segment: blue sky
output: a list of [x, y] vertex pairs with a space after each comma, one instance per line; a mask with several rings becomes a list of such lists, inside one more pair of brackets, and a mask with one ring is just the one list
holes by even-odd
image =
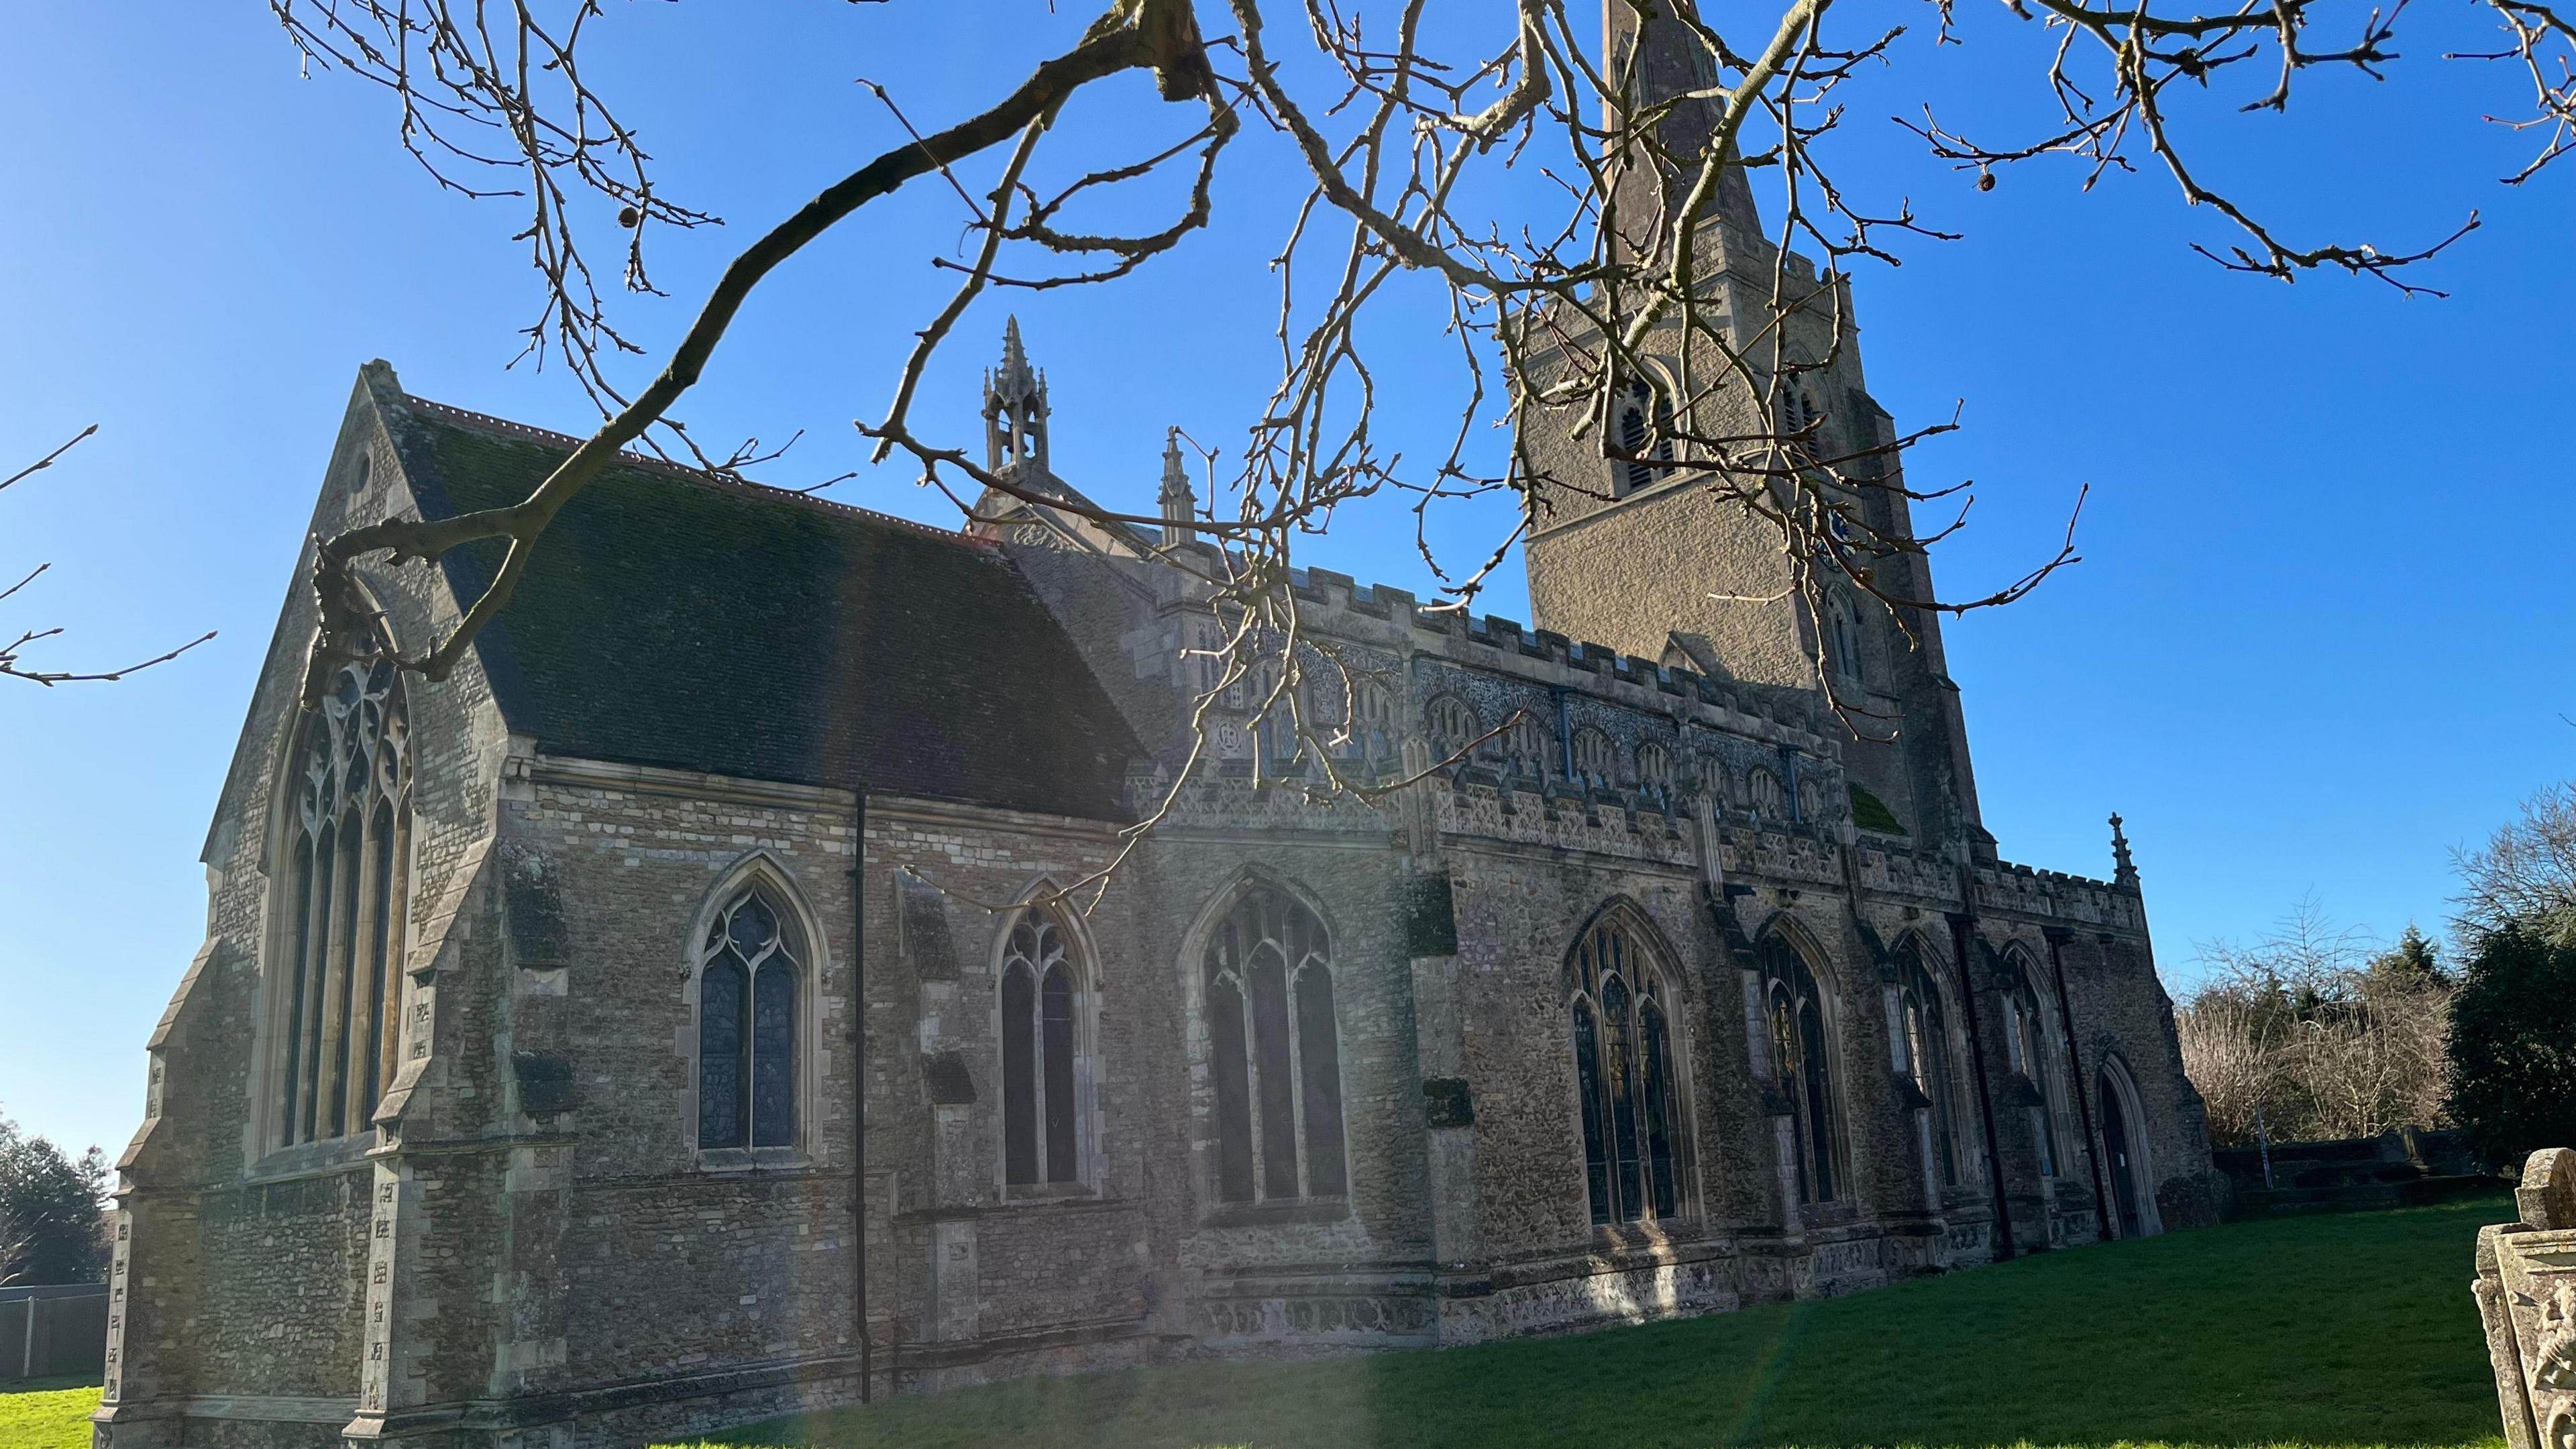
[[[2159, 175], [2113, 176], [2087, 195], [2071, 165], [2030, 166], [1979, 194], [1875, 118], [1933, 99], [1946, 119], [1992, 127], [2037, 119], [2026, 30], [1971, 14], [1966, 47], [1931, 48], [1928, 6], [1871, 9], [1919, 29], [1853, 96], [1850, 178], [1967, 236], [1859, 275], [1859, 318], [1874, 393], [1907, 425], [1965, 410], [1968, 428], [1913, 455], [1915, 483], [1976, 482], [1975, 525], [1935, 556], [1945, 592], [1982, 592], [2050, 551], [2078, 485], [2091, 485], [2077, 565], [2022, 603], [1950, 626], [1987, 819], [2011, 860], [2106, 875], [2106, 813], [2128, 816], [2167, 978], [2188, 979], [2196, 941], [2256, 934], [2308, 894], [2332, 917], [2380, 935], [2444, 919], [2451, 847], [2480, 837], [2540, 785], [2576, 773], [2576, 654], [2561, 590], [2576, 510], [2564, 485], [2575, 171], [2502, 190], [2528, 144], [2478, 120], [2517, 102], [2509, 73], [2434, 58], [2482, 43], [2465, 4], [2408, 15], [2409, 58], [2387, 83], [2321, 77], [2289, 117], [2239, 117], [2217, 102], [2183, 122], [2219, 178], [2293, 229], [2421, 245], [2481, 207], [2488, 225], [2423, 272], [2445, 301], [2327, 276], [2291, 286], [2224, 274], [2187, 248], [2228, 237]], [[0, 682], [0, 1106], [37, 1132], [115, 1151], [140, 1113], [143, 1041], [205, 930], [200, 844], [356, 366], [384, 356], [415, 394], [573, 432], [589, 414], [559, 371], [506, 370], [534, 301], [513, 204], [443, 196], [398, 149], [385, 96], [340, 76], [305, 79], [263, 6], [0, 4], [0, 463], [30, 460], [91, 421], [102, 428], [59, 467], [0, 495], [0, 569], [55, 565], [0, 621], [71, 626], [47, 661], [121, 663], [214, 627], [217, 642], [127, 683], [51, 691]], [[657, 276], [674, 295], [623, 314], [649, 343], [671, 338], [732, 246], [899, 135], [853, 78], [883, 79], [917, 119], [955, 116], [1082, 24], [1079, 5], [611, 5], [617, 41], [596, 65], [660, 158], [666, 187], [733, 224], [662, 245]], [[1277, 148], [1258, 144], [1220, 195], [1222, 228], [1128, 285], [978, 305], [916, 413], [970, 437], [977, 379], [1012, 304], [1053, 387], [1057, 470], [1110, 503], [1149, 508], [1164, 427], [1235, 438], [1272, 365], [1275, 297], [1263, 268], [1289, 196]], [[704, 437], [808, 435], [772, 481], [808, 482], [864, 463], [848, 420], [881, 407], [910, 334], [945, 295], [927, 262], [959, 242], [957, 199], [917, 186], [789, 264], [745, 313], [686, 412]], [[1380, 509], [1309, 546], [1306, 561], [1431, 592], [1398, 515]], [[1428, 447], [1449, 404], [1422, 308], [1401, 304], [1385, 341], [1423, 392], [1390, 427]], [[1068, 117], [1068, 147], [1173, 124], [1132, 89]], [[890, 468], [835, 488], [844, 501], [930, 519], [945, 505]], [[1484, 607], [1525, 617], [1516, 560]], [[1496, 524], [1488, 513], [1452, 525], [1462, 550]]]

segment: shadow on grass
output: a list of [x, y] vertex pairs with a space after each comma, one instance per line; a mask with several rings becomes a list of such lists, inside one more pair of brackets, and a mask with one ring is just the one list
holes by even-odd
[[710, 1442], [840, 1449], [1001, 1445], [1128, 1446], [1409, 1446], [1502, 1449], [1506, 1446], [2177, 1444], [2464, 1445], [2498, 1442], [2497, 1408], [2468, 1284], [2475, 1228], [2510, 1214], [2509, 1199], [2487, 1199], [2428, 1208], [2244, 1224], [2036, 1257], [1825, 1302], [1771, 1305], [1733, 1314], [1568, 1337], [1294, 1364], [1178, 1366], [1075, 1378], [1024, 1380], [757, 1425]]

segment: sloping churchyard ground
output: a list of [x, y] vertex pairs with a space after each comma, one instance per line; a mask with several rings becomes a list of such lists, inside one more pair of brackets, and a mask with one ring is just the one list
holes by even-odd
[[[2497, 1409], [2469, 1285], [2475, 1229], [2512, 1216], [2503, 1195], [2435, 1207], [2254, 1222], [2045, 1255], [1821, 1303], [1779, 1305], [1678, 1323], [1463, 1349], [1288, 1365], [1179, 1367], [1078, 1379], [1020, 1381], [750, 1428], [710, 1443], [838, 1449], [965, 1449], [970, 1446], [1454, 1446], [1968, 1445], [2499, 1445]], [[0, 1395], [0, 1449], [80, 1449], [97, 1390], [49, 1386], [50, 1392]]]
[[99, 1406], [100, 1388], [94, 1384], [39, 1380], [0, 1384], [0, 1449], [87, 1449], [91, 1443], [90, 1414]]
[[958, 1449], [982, 1445], [1161, 1446], [1403, 1446], [1505, 1449], [1509, 1446], [1914, 1445], [2501, 1445], [2499, 1416], [2470, 1285], [2476, 1228], [2513, 1216], [2508, 1196], [2424, 1208], [2251, 1222], [2048, 1254], [1825, 1302], [1777, 1305], [1676, 1323], [1434, 1352], [1279, 1365], [1176, 1367], [1087, 1378], [1021, 1381], [756, 1426], [711, 1443], [842, 1449]]

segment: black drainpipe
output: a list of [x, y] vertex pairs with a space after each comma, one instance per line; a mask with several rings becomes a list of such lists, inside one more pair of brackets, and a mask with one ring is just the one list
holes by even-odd
[[[1976, 1003], [1977, 997], [1969, 965], [1975, 916], [1965, 910], [1948, 914], [1962, 995], [1963, 1016], [1970, 1042], [1979, 1109], [1985, 1135], [1996, 1232], [1993, 1258], [2004, 1262], [2014, 1256], [2014, 1237], [2005, 1194], [2005, 1185]], [[1967, 883], [1963, 875], [1963, 899], [1967, 898]]]
[[2117, 1216], [2104, 1192], [2105, 1186], [2090, 1105], [2091, 1090], [2078, 1052], [2070, 999], [2063, 967], [2062, 946], [2069, 934], [2064, 928], [2052, 927], [2043, 930], [2050, 954], [2072, 1078], [2069, 1084], [2079, 1109], [2079, 1119], [2085, 1133], [2085, 1147], [2096, 1204], [2100, 1238], [2106, 1240], [2118, 1237]]
[[854, 1295], [860, 1374], [860, 1399], [863, 1405], [872, 1401], [872, 1349], [869, 1319], [866, 1187], [866, 1049], [865, 838], [867, 793], [863, 785], [856, 792], [854, 806], [854, 863], [851, 870], [853, 931], [851, 946], [852, 994], [853, 1153]]

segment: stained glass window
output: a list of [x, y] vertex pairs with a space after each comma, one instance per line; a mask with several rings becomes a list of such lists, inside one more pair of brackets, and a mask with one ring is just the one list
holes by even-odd
[[1780, 1096], [1791, 1115], [1800, 1200], [1806, 1202], [1832, 1201], [1837, 1195], [1839, 1133], [1836, 1122], [1826, 1010], [1815, 979], [1800, 953], [1777, 935], [1766, 937], [1762, 946], [1773, 1053], [1773, 1069]]
[[1573, 962], [1572, 1037], [1584, 1145], [1586, 1193], [1592, 1222], [1598, 1225], [1671, 1218], [1679, 1208], [1675, 1066], [1661, 971], [1635, 922], [1614, 914], [1590, 928], [1576, 946]]

